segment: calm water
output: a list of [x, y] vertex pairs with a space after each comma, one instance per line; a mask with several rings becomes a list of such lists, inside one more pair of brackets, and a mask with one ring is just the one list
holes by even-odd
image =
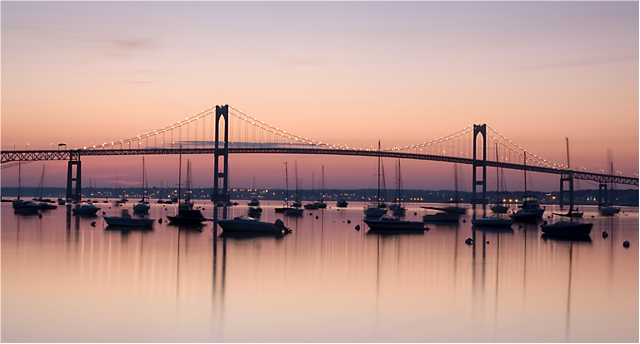
[[[283, 218], [293, 233], [284, 237], [226, 237], [209, 222], [202, 231], [155, 223], [152, 231], [125, 231], [104, 229], [101, 217], [74, 217], [62, 206], [38, 216], [14, 215], [10, 203], [2, 203], [2, 342], [602, 342], [639, 342], [638, 270], [638, 208], [623, 208], [624, 214], [607, 218], [598, 216], [596, 208], [583, 208], [586, 220], [594, 223], [590, 241], [566, 241], [542, 238], [538, 225], [514, 226], [512, 231], [492, 232], [472, 231], [469, 214], [456, 226], [431, 225], [423, 234], [382, 235], [367, 233], [361, 204], [349, 203], [349, 208], [308, 211], [301, 218]], [[150, 216], [155, 219], [175, 212], [175, 206], [152, 205]], [[272, 209], [281, 203], [263, 204], [263, 222], [283, 217]], [[408, 211], [407, 219], [419, 219], [423, 212], [418, 206]], [[229, 217], [246, 213], [246, 205], [230, 208]], [[104, 212], [117, 216], [120, 208], [102, 203]], [[205, 216], [213, 217], [211, 204], [203, 202]], [[477, 245], [465, 245], [464, 239], [475, 236]], [[630, 248], [622, 247], [625, 240], [630, 242]], [[603, 240], [602, 231], [610, 235]]]

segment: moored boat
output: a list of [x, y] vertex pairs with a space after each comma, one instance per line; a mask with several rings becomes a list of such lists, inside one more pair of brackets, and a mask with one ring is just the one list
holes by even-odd
[[520, 210], [516, 212], [509, 215], [513, 221], [518, 222], [536, 222], [539, 218], [540, 220], [541, 216], [534, 212], [527, 211], [523, 210]]
[[[13, 204], [14, 212], [16, 214], [36, 214], [41, 209], [40, 205], [36, 204], [35, 202], [29, 201], [16, 200]], [[20, 201], [21, 202], [16, 202], [16, 201]]]
[[284, 226], [283, 220], [278, 219], [273, 223], [259, 221], [253, 217], [245, 216], [240, 216], [233, 219], [216, 220], [216, 222], [225, 232], [258, 232], [281, 233], [289, 233], [292, 231]]
[[587, 236], [589, 235], [593, 225], [592, 223], [587, 223], [564, 221], [559, 221], [552, 224], [545, 224], [541, 225], [542, 232], [548, 235], [555, 236]]
[[203, 216], [200, 210], [186, 209], [180, 209], [177, 215], [171, 216], [167, 216], [168, 220], [169, 220], [170, 224], [174, 224], [181, 225], [181, 224], [188, 225], [198, 225], [205, 221], [209, 220]]
[[144, 218], [139, 218], [133, 217], [129, 215], [127, 209], [122, 209], [121, 216], [110, 216], [104, 215], [102, 216], [106, 223], [110, 226], [138, 227], [152, 227], [154, 219]]
[[91, 215], [96, 214], [96, 212], [101, 209], [91, 203], [87, 203], [76, 207], [72, 209], [73, 214], [76, 215]]
[[344, 199], [339, 199], [336, 203], [336, 207], [345, 208], [348, 206], [348, 202]]
[[620, 208], [618, 207], [614, 207], [610, 205], [609, 206], [603, 205], [599, 205], [598, 208], [599, 214], [605, 216], [611, 216], [616, 214], [620, 212]]
[[377, 218], [386, 214], [387, 213], [387, 209], [378, 207], [377, 205], [373, 204], [367, 206], [364, 211], [364, 215], [367, 217], [375, 217]]

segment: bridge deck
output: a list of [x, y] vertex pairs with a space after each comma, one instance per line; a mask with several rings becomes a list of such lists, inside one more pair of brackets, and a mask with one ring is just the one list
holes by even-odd
[[[1, 152], [1, 163], [21, 161], [66, 160], [79, 160], [81, 156], [108, 156], [131, 155], [165, 155], [188, 154], [214, 154], [215, 148], [192, 148], [170, 149], [104, 149], [76, 150], [43, 150], [7, 151]], [[336, 149], [316, 148], [228, 148], [228, 154], [309, 154], [361, 156], [397, 158], [406, 159], [438, 161], [482, 166], [483, 160], [475, 161], [469, 158], [398, 152], [390, 151]], [[485, 166], [519, 170], [525, 170], [543, 173], [557, 174], [566, 176], [572, 174], [574, 179], [590, 180], [602, 183], [614, 183], [638, 186], [638, 178], [567, 170], [543, 167], [491, 161], [487, 160]]]

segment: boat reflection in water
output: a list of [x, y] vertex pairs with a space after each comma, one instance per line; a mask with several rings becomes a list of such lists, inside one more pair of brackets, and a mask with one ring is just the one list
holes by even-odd
[[130, 227], [151, 227], [154, 220], [149, 218], [133, 217], [128, 214], [128, 209], [122, 209], [122, 213], [120, 217], [103, 215], [102, 217], [109, 226], [117, 226]]
[[377, 219], [371, 219], [365, 218], [364, 221], [372, 230], [425, 230], [425, 224], [420, 221], [403, 221], [392, 217], [385, 214]]

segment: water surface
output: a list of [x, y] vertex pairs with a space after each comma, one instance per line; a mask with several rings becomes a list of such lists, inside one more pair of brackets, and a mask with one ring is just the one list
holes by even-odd
[[[100, 217], [75, 217], [64, 206], [43, 213], [43, 217], [14, 215], [10, 203], [2, 203], [2, 342], [606, 342], [638, 342], [638, 208], [623, 208], [624, 213], [613, 217], [599, 217], [595, 208], [582, 207], [586, 221], [595, 223], [589, 241], [572, 241], [543, 238], [538, 224], [516, 225], [510, 231], [480, 231], [470, 228], [471, 214], [465, 215], [457, 226], [431, 224], [425, 233], [385, 235], [371, 233], [363, 222], [362, 204], [350, 203], [347, 209], [308, 210], [301, 218], [288, 218], [272, 210], [280, 203], [263, 204], [263, 222], [282, 218], [294, 233], [284, 236], [226, 236], [209, 221], [201, 230], [156, 223], [151, 231], [106, 229]], [[150, 217], [156, 219], [175, 212], [175, 205], [151, 205]], [[228, 217], [246, 214], [246, 200], [228, 210]], [[424, 212], [417, 204], [408, 210], [407, 219], [418, 220]], [[100, 203], [107, 215], [117, 215], [121, 208]], [[206, 217], [214, 217], [211, 202], [201, 202]], [[475, 238], [475, 245], [465, 245], [466, 238]], [[623, 241], [630, 241], [630, 248], [623, 248]]]

